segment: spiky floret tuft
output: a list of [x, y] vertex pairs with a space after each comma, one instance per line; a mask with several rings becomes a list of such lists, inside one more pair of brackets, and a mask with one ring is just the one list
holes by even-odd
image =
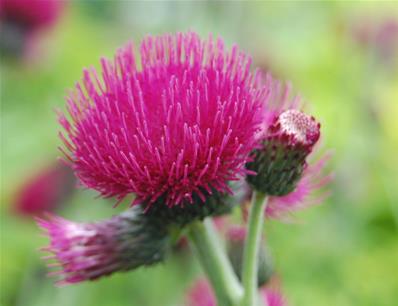
[[102, 58], [102, 82], [94, 70], [85, 71], [83, 81], [68, 98], [69, 120], [62, 113], [59, 118], [68, 136], [61, 135], [76, 173], [83, 184], [100, 192], [102, 196], [123, 198], [130, 193], [136, 193], [136, 202], [151, 206], [161, 198], [168, 207], [190, 203], [197, 197], [204, 203], [207, 195], [215, 190], [222, 194], [229, 191], [228, 182], [248, 173], [244, 166], [250, 153], [256, 145], [255, 135], [261, 122], [261, 111], [270, 93], [270, 77], [263, 81], [259, 73], [250, 73], [251, 59], [235, 47], [227, 51], [221, 39], [201, 40], [196, 33], [179, 34], [145, 38], [140, 47], [141, 64], [136, 64], [136, 58], [131, 44], [118, 51], [113, 62]]
[[47, 219], [38, 219], [39, 226], [46, 232], [50, 239], [50, 245], [42, 250], [53, 254], [45, 257], [49, 262], [48, 266], [58, 269], [48, 274], [53, 275], [58, 275], [62, 278], [56, 284], [63, 285], [97, 279], [115, 272], [132, 270], [141, 266], [148, 266], [162, 261], [167, 253], [168, 245], [168, 235], [166, 226], [147, 217], [138, 205], [121, 214], [110, 219], [94, 223], [76, 223], [59, 217], [51, 216]]

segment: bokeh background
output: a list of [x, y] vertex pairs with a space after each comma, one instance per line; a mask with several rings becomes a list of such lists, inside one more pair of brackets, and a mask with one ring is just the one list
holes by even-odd
[[[97, 66], [101, 56], [112, 56], [117, 48], [132, 39], [138, 44], [144, 35], [178, 31], [195, 30], [205, 37], [210, 33], [222, 36], [229, 46], [234, 43], [253, 55], [255, 64], [283, 80], [290, 80], [296, 92], [309, 102], [308, 110], [322, 122], [323, 145], [335, 151], [330, 166], [336, 177], [330, 187], [331, 195], [323, 204], [295, 214], [293, 222], [268, 221], [266, 234], [289, 305], [346, 306], [392, 306], [398, 303], [398, 9], [397, 2], [215, 2], [211, 1], [193, 2], [86, 1], [67, 2], [55, 21], [31, 35], [22, 50], [1, 51], [1, 244], [0, 305], [33, 306], [63, 305], [102, 306], [122, 305], [137, 306], [182, 305], [185, 290], [201, 272], [196, 261], [183, 252], [172, 254], [165, 264], [113, 276], [94, 282], [59, 288], [45, 275], [47, 271], [38, 249], [46, 243], [27, 208], [21, 207], [25, 192], [34, 197], [35, 187], [25, 187], [40, 174], [42, 182], [32, 185], [40, 189], [54, 181], [48, 169], [55, 163], [60, 143], [54, 108], [63, 108], [66, 93], [81, 77], [83, 67]], [[56, 213], [75, 220], [88, 221], [106, 217], [127, 208], [127, 204], [112, 209], [113, 202], [97, 199], [93, 191], [78, 189], [71, 195], [65, 190]], [[61, 185], [75, 184], [69, 176]], [[2, 40], [11, 38], [0, 31]]]

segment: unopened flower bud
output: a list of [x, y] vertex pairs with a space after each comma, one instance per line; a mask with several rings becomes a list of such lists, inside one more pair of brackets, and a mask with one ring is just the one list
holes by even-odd
[[307, 165], [306, 158], [311, 152], [313, 148], [320, 136], [320, 125], [314, 118], [296, 110], [291, 109], [281, 113], [274, 121], [266, 131], [260, 148], [254, 151], [254, 158], [252, 162], [247, 163], [247, 169], [257, 172], [257, 175], [248, 176], [247, 179], [250, 185], [257, 190], [272, 196], [283, 196], [293, 191], [301, 177]]
[[120, 271], [128, 271], [143, 266], [151, 265], [162, 261], [167, 253], [168, 245], [168, 234], [164, 225], [155, 222], [144, 214], [140, 206], [135, 206], [127, 211], [110, 219], [94, 223], [76, 223], [54, 216], [47, 220], [38, 220], [39, 226], [46, 230], [50, 238], [50, 245], [43, 250], [54, 254], [45, 258], [52, 262], [48, 266], [61, 268], [49, 275], [60, 275], [61, 279], [58, 284], [69, 284], [89, 280], [93, 280]]

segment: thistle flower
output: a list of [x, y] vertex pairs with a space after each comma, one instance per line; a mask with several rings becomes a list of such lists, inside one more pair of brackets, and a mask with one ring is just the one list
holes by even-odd
[[56, 163], [45, 168], [25, 182], [17, 191], [15, 202], [12, 208], [17, 214], [29, 216], [34, 215], [39, 215], [45, 212], [53, 212], [62, 206], [70, 197], [73, 193], [75, 185], [75, 178], [70, 168], [63, 163]]
[[[233, 268], [236, 274], [241, 281], [242, 275], [243, 253], [244, 247], [247, 231], [245, 227], [239, 226], [233, 226], [228, 229], [226, 238], [227, 244], [227, 248], [228, 256], [231, 262]], [[258, 286], [260, 287], [267, 283], [270, 279], [273, 274], [273, 270], [272, 259], [266, 247], [263, 239], [262, 239], [259, 252], [258, 258]]]
[[56, 283], [60, 285], [70, 284], [88, 280], [93, 280], [120, 271], [127, 271], [142, 266], [152, 265], [163, 260], [168, 248], [168, 234], [164, 226], [148, 218], [142, 211], [141, 206], [136, 206], [119, 215], [115, 216], [110, 219], [94, 223], [76, 223], [52, 215], [48, 220], [38, 219], [38, 225], [45, 230], [50, 238], [50, 245], [42, 249], [53, 254], [44, 258], [50, 261], [49, 267], [58, 267], [59, 269], [48, 274], [61, 276], [61, 280]]
[[0, 46], [2, 50], [12, 54], [16, 53], [19, 54], [23, 53], [26, 45], [32, 34], [42, 29], [53, 25], [59, 16], [64, 6], [65, 1], [53, 0], [0, 0]]
[[[213, 291], [207, 280], [203, 279], [198, 279], [194, 284], [189, 290], [186, 296], [185, 301], [185, 306], [216, 306], [217, 304]], [[262, 287], [260, 290], [260, 294], [266, 306], [286, 306], [285, 299], [278, 289], [270, 287]]]
[[102, 58], [102, 82], [94, 70], [84, 72], [82, 85], [78, 84], [68, 100], [69, 119], [60, 113], [60, 122], [66, 130], [67, 136], [61, 135], [67, 149], [65, 153], [70, 160], [77, 175], [83, 184], [100, 192], [102, 196], [123, 199], [128, 193], [136, 193], [134, 204], [141, 203], [148, 208], [163, 205], [169, 207], [187, 207], [192, 204], [205, 203], [211, 195], [231, 192], [228, 181], [237, 180], [248, 172], [244, 166], [256, 143], [255, 134], [261, 121], [261, 109], [269, 94], [269, 81], [262, 81], [260, 74], [250, 72], [251, 59], [234, 47], [227, 52], [221, 39], [214, 41], [211, 37], [203, 42], [196, 33], [179, 34], [145, 38], [140, 47], [141, 64], [137, 64], [131, 43], [118, 51], [113, 62]]

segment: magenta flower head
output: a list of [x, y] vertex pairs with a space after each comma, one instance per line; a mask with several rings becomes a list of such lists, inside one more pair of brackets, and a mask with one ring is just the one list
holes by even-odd
[[[213, 291], [207, 280], [203, 279], [198, 279], [194, 284], [189, 290], [186, 296], [185, 301], [185, 306], [216, 306], [217, 304]], [[275, 289], [271, 287], [265, 286], [260, 289], [260, 295], [265, 305], [270, 306], [286, 306], [286, 302], [285, 299], [278, 289]]]
[[17, 191], [15, 202], [13, 208], [17, 214], [29, 216], [36, 215], [40, 215], [46, 212], [53, 212], [60, 208], [72, 195], [75, 188], [76, 180], [71, 169], [63, 163], [56, 163], [45, 168], [40, 171], [21, 186]]
[[[242, 277], [243, 253], [245, 241], [247, 234], [246, 227], [240, 226], [231, 226], [228, 230], [226, 234], [227, 250], [228, 256], [230, 260], [235, 273], [241, 281]], [[258, 279], [257, 281], [259, 288], [269, 282], [274, 272], [273, 264], [272, 259], [266, 246], [264, 237], [262, 237], [259, 250], [258, 257], [258, 274], [257, 272]]]
[[78, 177], [85, 186], [99, 191], [102, 196], [122, 198], [133, 192], [136, 196], [134, 203], [146, 205], [147, 210], [174, 208], [178, 209], [202, 205], [206, 207], [209, 196], [216, 194], [220, 195], [230, 192], [229, 182], [240, 178], [248, 172], [244, 166], [256, 143], [255, 135], [261, 122], [261, 110], [269, 92], [269, 82], [263, 82], [259, 73], [250, 73], [250, 58], [234, 47], [230, 50], [226, 49], [221, 39], [201, 40], [196, 33], [179, 34], [145, 38], [141, 44], [138, 64], [131, 43], [118, 51], [113, 62], [101, 59], [102, 71], [101, 80], [94, 70], [84, 72], [83, 81], [68, 98], [69, 118], [61, 114], [60, 121], [66, 131], [67, 136], [62, 136], [67, 149], [67, 154]]
[[70, 284], [88, 280], [94, 280], [116, 272], [132, 270], [138, 267], [151, 265], [163, 261], [168, 249], [168, 236], [164, 226], [148, 218], [142, 211], [141, 207], [138, 206], [110, 219], [94, 223], [76, 223], [58, 217], [52, 216], [46, 220], [38, 219], [39, 226], [46, 231], [50, 238], [50, 245], [42, 249], [53, 254], [44, 258], [49, 260], [49, 267], [54, 267], [58, 269], [48, 274], [53, 275], [61, 275], [58, 285]]
[[22, 53], [31, 35], [42, 29], [52, 26], [58, 18], [64, 7], [66, 1], [54, 0], [0, 0], [0, 45], [3, 51], [12, 52]]

